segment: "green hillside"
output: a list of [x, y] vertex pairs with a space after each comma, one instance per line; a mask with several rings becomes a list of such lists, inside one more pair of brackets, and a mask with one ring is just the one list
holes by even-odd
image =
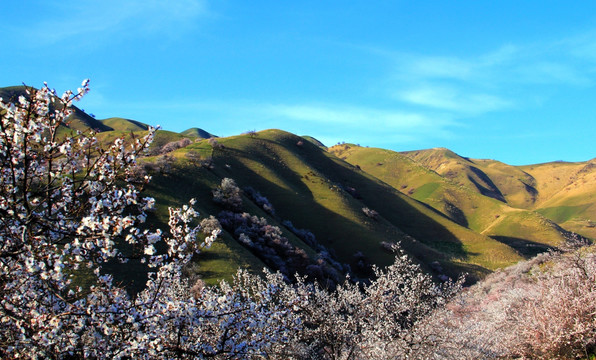
[[424, 150], [403, 152], [403, 154], [444, 177], [452, 180], [459, 184], [474, 190], [482, 195], [490, 197], [518, 208], [532, 208], [535, 201], [535, 181], [531, 175], [516, 167], [492, 160], [469, 159], [461, 156], [447, 149], [441, 148]]
[[[320, 244], [334, 253], [336, 260], [356, 268], [359, 260], [381, 265], [389, 264], [394, 256], [386, 248], [387, 244], [398, 243], [429, 271], [440, 267], [440, 272], [452, 276], [466, 271], [475, 278], [561, 244], [570, 233], [558, 222], [572, 219], [590, 209], [568, 208], [565, 216], [553, 209], [526, 209], [508, 204], [507, 199], [523, 199], [515, 182], [532, 180], [537, 189], [541, 189], [540, 176], [535, 179], [530, 170], [513, 167], [495, 161], [467, 159], [445, 149], [437, 149], [415, 153], [401, 153], [346, 144], [327, 149], [315, 141], [278, 130], [268, 130], [257, 133], [221, 138], [215, 143], [203, 139], [168, 153], [169, 165], [162, 170], [164, 154], [141, 158], [154, 180], [146, 188], [147, 194], [155, 197], [159, 205], [154, 221], [164, 225], [167, 221], [167, 206], [178, 206], [191, 198], [196, 198], [199, 212], [204, 215], [218, 215], [224, 208], [212, 201], [212, 192], [224, 178], [233, 178], [241, 188], [252, 187], [269, 200], [276, 210], [275, 215], [268, 214], [244, 194], [242, 210], [267, 220], [268, 224], [279, 227], [291, 244], [305, 250], [312, 261], [318, 259], [317, 250], [293, 234], [284, 224], [289, 220], [297, 229], [306, 229], [313, 233]], [[201, 277], [212, 283], [222, 278], [230, 278], [237, 266], [257, 271], [265, 265], [260, 258], [239, 243], [232, 233], [225, 232], [217, 244], [196, 259]], [[153, 148], [159, 149], [168, 143], [185, 139], [183, 134], [158, 130]], [[110, 131], [99, 135], [105, 142], [131, 134], [121, 131]], [[540, 192], [533, 192], [532, 203], [543, 204]], [[375, 211], [379, 215], [371, 218], [365, 214], [364, 208]]]
[[322, 142], [315, 138], [311, 136], [305, 136], [307, 135], [301, 137], [308, 141], [309, 141], [317, 146], [318, 146], [324, 149], [328, 149], [327, 148]]
[[203, 139], [209, 139], [207, 138], [218, 137], [204, 130], [199, 128], [194, 127], [181, 132], [182, 135], [191, 137], [195, 137]]
[[[233, 178], [242, 187], [251, 186], [269, 199], [277, 211], [272, 223], [289, 220], [298, 228], [310, 229], [323, 245], [335, 251], [339, 260], [353, 265], [355, 253], [361, 252], [371, 261], [380, 265], [387, 265], [394, 257], [383, 248], [382, 243], [401, 242], [403, 247], [425, 265], [438, 260], [444, 269], [451, 274], [464, 270], [479, 274], [516, 262], [521, 258], [514, 250], [498, 241], [454, 223], [442, 214], [407, 196], [392, 187], [319, 147], [292, 134], [277, 130], [266, 130], [253, 137], [246, 135], [218, 139], [221, 146], [208, 153], [209, 145], [204, 142], [195, 143], [172, 153], [183, 164], [186, 152], [197, 151], [203, 156], [212, 158], [212, 168], [198, 170], [216, 178], [198, 192], [185, 186], [185, 193], [197, 196], [201, 204], [211, 203], [211, 189], [217, 184], [217, 180], [226, 177]], [[376, 210], [380, 215], [377, 220], [367, 217], [361, 209], [365, 207]], [[174, 173], [168, 184], [178, 183]], [[209, 213], [214, 213], [213, 207], [204, 209]]]
[[116, 131], [124, 131], [128, 132], [133, 131], [141, 131], [148, 130], [148, 125], [142, 123], [134, 120], [127, 119], [116, 117], [100, 120], [103, 124], [111, 128]]
[[591, 238], [596, 238], [596, 208], [594, 200], [596, 195], [596, 163], [595, 159], [585, 162], [570, 163], [566, 162], [555, 162], [523, 166], [512, 166], [493, 160], [481, 160], [464, 158], [446, 149], [430, 149], [402, 153], [436, 172], [484, 195], [498, 199], [513, 208], [530, 210], [543, 215], [566, 230]]
[[560, 162], [535, 165], [524, 167], [525, 170], [537, 179], [539, 195], [536, 210], [540, 213], [569, 230], [596, 239], [596, 158], [587, 162], [575, 163], [564, 163]]

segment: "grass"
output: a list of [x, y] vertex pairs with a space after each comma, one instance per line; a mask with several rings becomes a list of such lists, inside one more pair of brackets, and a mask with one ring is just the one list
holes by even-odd
[[[519, 182], [528, 191], [521, 181], [535, 185], [535, 181], [530, 175], [519, 169], [493, 160], [473, 160], [461, 157], [445, 149], [434, 149], [416, 152], [398, 153], [382, 149], [366, 148], [345, 144], [332, 147], [330, 151], [349, 162], [359, 167], [415, 199], [423, 202], [456, 222], [499, 241], [510, 248], [511, 252], [525, 256], [513, 242], [501, 241], [505, 239], [513, 239], [530, 244], [542, 244], [546, 247], [561, 243], [566, 231], [554, 225], [542, 216], [530, 210], [516, 208], [496, 199], [486, 196], [480, 191], [479, 186], [492, 187], [502, 186], [509, 191], [512, 183]], [[469, 242], [463, 247], [466, 252], [483, 254], [490, 250], [480, 242]], [[504, 263], [508, 261], [507, 256], [499, 255], [475, 260], [489, 268], [499, 262]], [[514, 261], [520, 255], [513, 255], [509, 260]], [[461, 176], [466, 177], [467, 181], [461, 181]]]
[[[154, 223], [161, 228], [167, 228], [168, 207], [178, 207], [186, 203], [192, 198], [197, 199], [196, 209], [204, 218], [212, 214], [216, 215], [221, 209], [211, 201], [211, 192], [221, 181], [207, 169], [190, 165], [183, 159], [179, 159], [174, 166], [170, 174], [153, 174], [153, 179], [144, 192], [145, 195], [155, 197], [157, 206]], [[198, 264], [200, 277], [208, 284], [214, 284], [222, 279], [230, 281], [238, 268], [245, 268], [257, 271], [263, 268], [264, 264], [236, 242], [229, 234], [224, 234], [215, 241], [211, 248], [204, 251], [192, 260]]]
[[132, 131], [144, 131], [148, 130], [148, 125], [142, 123], [134, 120], [127, 119], [115, 117], [100, 120], [104, 125], [108, 126], [114, 130], [117, 131], [129, 132]]
[[590, 208], [593, 204], [582, 204], [584, 205], [569, 206], [571, 205], [564, 206], [566, 205], [554, 207], [542, 208], [537, 210], [539, 213], [552, 220], [558, 223], [562, 223], [566, 222], [583, 214], [586, 210]]
[[[344, 261], [350, 261], [354, 252], [362, 251], [372, 259], [392, 259], [378, 246], [381, 241], [403, 241], [404, 247], [410, 247], [411, 252], [423, 262], [440, 259], [451, 261], [462, 259], [494, 268], [503, 264], [509, 256], [518, 259], [516, 254], [497, 242], [452, 223], [447, 219], [362, 171], [344, 162], [334, 155], [309, 144], [297, 145], [301, 138], [285, 132], [271, 130], [259, 133], [259, 137], [251, 138], [247, 136], [220, 140], [225, 147], [224, 151], [216, 151], [214, 155], [215, 162], [229, 165], [221, 175], [233, 177], [240, 185], [249, 184], [258, 189], [271, 200], [282, 217], [292, 220], [296, 226], [310, 229], [328, 246], [336, 249], [339, 257]], [[492, 244], [487, 246], [502, 256], [494, 265], [476, 250], [482, 250], [472, 241], [468, 244], [472, 251], [464, 252], [458, 235], [477, 240], [481, 239]], [[378, 211], [383, 219], [378, 224], [367, 218], [360, 210], [365, 206]], [[359, 200], [346, 193], [345, 188], [354, 188], [361, 195]], [[419, 241], [412, 242], [412, 236]]]
[[426, 183], [419, 187], [413, 192], [412, 197], [418, 200], [423, 201], [426, 199], [438, 189], [440, 185], [439, 183]]
[[179, 134], [189, 137], [201, 138], [206, 139], [213, 137], [215, 136], [202, 129], [198, 128], [194, 127], [196, 128], [191, 128], [184, 131]]
[[497, 236], [515, 238], [556, 247], [562, 244], [565, 240], [565, 231], [556, 224], [534, 212], [523, 211], [519, 211], [509, 215], [496, 223], [484, 233], [492, 237]]

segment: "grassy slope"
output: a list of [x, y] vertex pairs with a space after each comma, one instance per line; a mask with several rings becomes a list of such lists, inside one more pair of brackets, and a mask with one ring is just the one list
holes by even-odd
[[596, 238], [596, 159], [587, 162], [573, 163], [565, 163], [559, 162], [527, 166], [522, 168], [538, 180], [539, 197], [536, 209], [542, 214], [570, 230], [592, 238]]
[[483, 160], [464, 158], [447, 149], [441, 148], [406, 152], [402, 153], [428, 168], [447, 178], [451, 179], [459, 184], [475, 190], [483, 195], [494, 198], [517, 208], [532, 208], [535, 201], [535, 179], [521, 169], [493, 160]]
[[[158, 171], [150, 173], [152, 180], [145, 188], [143, 192], [143, 196], [150, 196], [156, 198], [156, 208], [147, 221], [151, 226], [156, 228], [167, 229], [168, 207], [179, 207], [187, 203], [192, 198], [199, 199], [195, 207], [203, 218], [212, 214], [216, 215], [221, 209], [211, 201], [211, 191], [220, 183], [221, 179], [206, 168], [200, 167], [190, 163], [185, 159], [183, 151], [193, 151], [200, 152], [206, 157], [210, 156], [211, 148], [206, 142], [200, 143], [195, 143], [177, 152], [169, 153], [177, 159], [168, 173]], [[258, 272], [266, 265], [240, 245], [228, 234], [224, 232], [213, 245], [194, 258], [193, 262], [198, 265], [198, 273], [207, 284], [214, 284], [223, 279], [230, 281], [238, 268], [243, 268]], [[141, 282], [147, 269], [139, 264], [128, 264], [124, 278], [119, 280], [127, 283], [132, 277], [135, 282]], [[152, 147], [159, 147], [166, 143], [184, 138], [182, 134], [159, 130], [156, 134]], [[106, 146], [120, 136], [128, 140], [131, 135], [131, 131], [110, 131], [97, 134], [98, 139]], [[157, 156], [140, 158], [140, 164], [156, 162]], [[250, 211], [260, 216], [264, 216], [261, 210], [253, 206]], [[135, 131], [134, 136], [146, 136], [146, 131]], [[244, 201], [250, 206], [250, 201]]]
[[[335, 249], [341, 261], [351, 262], [353, 253], [360, 251], [379, 264], [386, 264], [393, 258], [378, 245], [383, 241], [401, 241], [405, 248], [426, 264], [436, 260], [453, 262], [452, 267], [462, 262], [493, 269], [518, 261], [520, 257], [508, 247], [487, 237], [455, 224], [443, 215], [404, 195], [395, 189], [314, 145], [309, 142], [303, 142], [299, 145], [301, 138], [278, 130], [260, 132], [258, 137], [238, 136], [219, 140], [226, 148], [214, 152], [215, 172], [221, 177], [232, 177], [242, 186], [253, 186], [272, 201], [280, 217], [291, 220], [297, 227], [310, 229], [324, 245]], [[382, 218], [377, 222], [366, 217], [362, 211], [363, 206], [379, 211]], [[346, 192], [345, 188], [354, 188], [362, 199], [357, 199]]]
[[321, 148], [326, 149], [327, 149], [327, 146], [326, 146], [320, 141], [312, 136], [304, 135], [302, 138], [312, 143]]
[[116, 131], [123, 131], [127, 132], [134, 131], [141, 131], [148, 130], [148, 125], [142, 123], [134, 120], [127, 119], [115, 117], [100, 120], [103, 124], [111, 128]]
[[[269, 198], [277, 210], [277, 217], [270, 217], [248, 200], [244, 201], [248, 212], [268, 218], [269, 223], [280, 227], [291, 242], [306, 249], [310, 256], [315, 253], [281, 225], [281, 220], [290, 219], [295, 226], [313, 231], [321, 243], [335, 251], [341, 262], [354, 263], [353, 253], [361, 251], [373, 262], [382, 265], [389, 264], [394, 256], [382, 249], [379, 243], [401, 241], [403, 247], [423, 264], [439, 261], [449, 276], [464, 271], [480, 276], [488, 271], [511, 264], [522, 258], [513, 249], [522, 246], [536, 246], [540, 243], [556, 244], [559, 239], [544, 240], [561, 229], [537, 214], [509, 207], [502, 201], [516, 198], [519, 192], [519, 178], [539, 187], [538, 175], [528, 169], [518, 169], [511, 178], [518, 177], [516, 181], [507, 180], [507, 165], [496, 162], [466, 159], [441, 148], [441, 154], [426, 154], [426, 167], [408, 157], [384, 150], [380, 153], [354, 152], [351, 156], [361, 156], [351, 165], [305, 138], [277, 130], [267, 130], [253, 137], [246, 135], [218, 139], [223, 148], [213, 149], [205, 139], [171, 153], [177, 160], [169, 174], [154, 174], [154, 179], [145, 192], [155, 197], [159, 206], [154, 220], [164, 228], [167, 221], [167, 206], [178, 206], [192, 197], [198, 198], [198, 210], [205, 215], [218, 213], [221, 209], [211, 201], [211, 191], [225, 177], [234, 178], [240, 186], [252, 186]], [[264, 264], [225, 233], [214, 246], [198, 257], [202, 277], [210, 284], [222, 278], [229, 279], [238, 267], [259, 270]], [[197, 152], [204, 158], [213, 160], [213, 168], [199, 167], [184, 156], [189, 151]], [[158, 131], [154, 146], [182, 139], [184, 135], [166, 131]], [[105, 132], [98, 135], [106, 142], [130, 134], [130, 130]], [[381, 216], [377, 221], [366, 217], [362, 211], [363, 206], [378, 211]], [[532, 203], [542, 203], [542, 198], [533, 194]], [[539, 242], [524, 235], [530, 233], [540, 237]], [[405, 174], [392, 183], [396, 173]], [[526, 203], [525, 195], [514, 201]], [[142, 161], [152, 162], [156, 158], [146, 158]], [[477, 170], [468, 170], [471, 162]], [[351, 196], [347, 189], [354, 189]], [[544, 215], [552, 215], [545, 209]]]
[[482, 196], [475, 191], [463, 186], [448, 178], [441, 176], [436, 172], [425, 167], [404, 155], [393, 151], [374, 148], [365, 148], [352, 145], [338, 145], [331, 148], [333, 153], [387, 183], [403, 193], [427, 204], [449, 217], [454, 221], [475, 231], [481, 232], [493, 222], [496, 215], [501, 214], [504, 204], [494, 199]]
[[[211, 214], [216, 215], [220, 210], [211, 200], [211, 189], [219, 185], [220, 179], [205, 168], [191, 166], [179, 160], [168, 174], [154, 173], [152, 181], [147, 187], [144, 193], [155, 198], [158, 207], [155, 214], [156, 224], [162, 228], [167, 228], [168, 207], [178, 207], [186, 203], [192, 198], [198, 199], [196, 207], [202, 217], [207, 217]], [[213, 245], [210, 249], [205, 250], [193, 260], [199, 265], [199, 276], [209, 284], [213, 284], [222, 279], [230, 280], [238, 268], [246, 268], [256, 271], [266, 267], [261, 261], [240, 245], [228, 234], [224, 232]], [[251, 210], [261, 215], [256, 208]]]
[[[545, 249], [540, 244], [555, 246], [564, 240], [565, 231], [539, 214], [532, 211], [511, 207], [502, 200], [510, 198], [509, 194], [518, 199], [517, 193], [511, 191], [520, 177], [529, 182], [530, 176], [518, 169], [509, 172], [510, 166], [494, 161], [483, 161], [465, 159], [445, 149], [436, 149], [406, 154], [406, 155], [383, 149], [364, 148], [351, 145], [337, 145], [330, 150], [334, 153], [400, 190], [404, 193], [431, 206], [457, 222], [473, 230], [492, 237], [512, 246], [525, 255], [534, 255], [537, 249]], [[422, 160], [428, 167], [424, 166], [412, 158]], [[503, 195], [501, 200], [497, 200], [495, 194]], [[477, 170], [469, 170], [473, 165]], [[486, 192], [489, 196], [481, 195]], [[443, 176], [436, 171], [443, 172]]]
[[199, 138], [206, 139], [213, 137], [217, 137], [204, 130], [199, 128], [194, 127], [181, 132], [182, 135], [191, 137], [195, 137]]

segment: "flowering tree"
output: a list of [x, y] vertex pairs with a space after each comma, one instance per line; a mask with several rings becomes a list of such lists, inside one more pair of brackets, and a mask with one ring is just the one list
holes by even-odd
[[532, 259], [489, 275], [486, 279], [463, 292], [461, 297], [447, 306], [443, 314], [437, 314], [429, 321], [429, 325], [442, 330], [441, 338], [447, 339], [439, 351], [443, 358], [476, 359], [591, 359], [596, 352], [596, 254], [593, 246], [566, 253], [543, 253]]
[[213, 190], [213, 199], [216, 203], [221, 204], [225, 207], [231, 210], [240, 210], [242, 206], [242, 202], [241, 191], [233, 179], [229, 178], [223, 178], [220, 186]]
[[[26, 88], [26, 94], [15, 101], [0, 101], [0, 300], [0, 356], [53, 358], [76, 357], [125, 357], [168, 358], [174, 355], [203, 356], [243, 356], [263, 348], [265, 342], [275, 340], [274, 336], [246, 337], [244, 332], [233, 333], [237, 325], [249, 329], [283, 317], [274, 306], [263, 306], [275, 289], [255, 285], [253, 293], [235, 291], [234, 287], [202, 288], [192, 297], [189, 284], [180, 277], [181, 269], [196, 251], [211, 244], [220, 230], [214, 230], [201, 244], [195, 239], [200, 227], [191, 225], [197, 214], [191, 204], [179, 209], [170, 209], [169, 232], [143, 230], [139, 227], [154, 204], [154, 199], [141, 197], [134, 181], [136, 159], [151, 143], [155, 131], [152, 127], [146, 136], [126, 141], [122, 137], [103, 150], [93, 133], [74, 132], [64, 135], [72, 103], [89, 91], [87, 80], [77, 92], [66, 91], [60, 98], [46, 85], [40, 89]], [[145, 289], [133, 298], [101, 268], [107, 261], [127, 262], [131, 256], [118, 249], [123, 244], [133, 248], [132, 256], [139, 256], [152, 268]], [[73, 279], [82, 270], [93, 275], [91, 287], [74, 286]], [[154, 246], [159, 241], [165, 242], [168, 251], [158, 256]], [[252, 319], [249, 324], [241, 319]]]
[[[201, 228], [193, 221], [198, 215], [190, 204], [170, 211], [169, 231], [149, 230], [143, 224], [155, 200], [140, 196], [137, 159], [151, 143], [155, 130], [151, 127], [145, 137], [119, 138], [104, 149], [92, 132], [69, 132], [67, 125], [72, 103], [88, 92], [88, 81], [84, 81], [81, 88], [58, 97], [47, 85], [40, 89], [26, 88], [26, 94], [16, 99], [0, 100], [0, 327], [0, 356], [4, 358], [280, 358], [385, 358], [417, 355], [434, 333], [420, 325], [458, 289], [460, 284], [436, 285], [402, 254], [396, 257], [396, 263], [385, 271], [376, 269], [377, 280], [364, 287], [347, 282], [332, 293], [298, 278], [298, 283], [290, 285], [280, 272], [261, 277], [240, 270], [232, 283], [209, 288], [182, 277], [182, 270], [194, 254], [212, 243], [220, 231], [214, 220], [203, 222], [211, 231], [202, 242], [196, 239]], [[145, 262], [150, 270], [145, 289], [131, 297], [103, 268], [110, 261], [126, 262], [134, 257]], [[241, 194], [231, 179], [226, 179], [215, 196], [221, 196], [224, 204], [239, 206]], [[77, 286], [73, 280], [82, 272], [91, 274], [90, 286]], [[164, 242], [166, 250], [159, 255], [155, 247], [157, 242]], [[147, 182], [150, 178], [144, 174], [141, 180]]]
[[398, 253], [393, 264], [383, 270], [373, 267], [376, 279], [368, 285], [357, 284], [347, 281], [337, 287], [334, 292], [329, 292], [314, 284], [308, 285], [301, 281], [296, 291], [300, 294], [297, 311], [305, 327], [295, 334], [287, 346], [290, 354], [300, 354], [297, 358], [348, 359], [392, 359], [413, 358], [417, 359], [430, 358], [441, 345], [443, 341], [440, 330], [432, 326], [426, 326], [427, 320], [440, 310], [461, 288], [463, 277], [455, 282], [448, 281], [442, 284], [436, 284], [430, 276], [422, 273], [418, 265], [414, 264], [402, 251], [394, 247]]

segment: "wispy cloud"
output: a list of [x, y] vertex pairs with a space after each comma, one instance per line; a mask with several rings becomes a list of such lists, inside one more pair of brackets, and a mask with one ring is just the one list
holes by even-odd
[[438, 79], [446, 79], [466, 81], [477, 75], [477, 64], [464, 59], [454, 57], [438, 56], [427, 56], [425, 57], [411, 57], [404, 68], [410, 76], [415, 77]]
[[545, 88], [566, 86], [583, 87], [592, 85], [596, 80], [596, 37], [583, 35], [566, 39], [532, 44], [506, 44], [485, 53], [468, 56], [454, 56], [442, 54], [430, 55], [376, 52], [393, 58], [395, 67], [389, 84], [385, 83], [386, 93], [404, 104], [416, 107], [421, 112], [438, 109], [446, 111], [456, 118], [473, 115], [477, 116], [490, 112], [508, 110], [520, 107], [534, 106], [536, 101], [526, 102], [518, 97], [519, 94], [532, 94], [533, 99], [539, 98]]
[[433, 114], [424, 114], [417, 112], [408, 112], [396, 109], [386, 109], [364, 106], [357, 106], [337, 104], [276, 104], [255, 106], [246, 110], [267, 127], [280, 127], [300, 134], [313, 128], [314, 123], [317, 127], [317, 135], [325, 144], [333, 144], [341, 141], [356, 142], [364, 144], [371, 143], [382, 144], [389, 147], [407, 144], [420, 143], [422, 139], [435, 141], [454, 137], [454, 130], [461, 125], [454, 121], [450, 117], [438, 112]]
[[83, 1], [72, 3], [66, 3], [54, 2], [45, 4], [48, 12], [47, 19], [34, 25], [22, 29], [22, 33], [29, 38], [30, 43], [49, 45], [59, 42], [85, 37], [86, 42], [101, 41], [117, 41], [122, 38], [155, 36], [156, 33], [174, 35], [192, 24], [197, 17], [207, 15], [209, 11], [205, 0], [179, 0], [172, 2], [153, 0], [104, 0], [102, 1]]
[[[181, 131], [194, 126], [203, 127], [208, 131], [223, 136], [234, 135], [250, 129], [258, 130], [276, 128], [302, 135], [314, 135], [326, 144], [332, 144], [343, 141], [365, 144], [382, 144], [393, 147], [397, 145], [420, 143], [421, 139], [436, 140], [451, 138], [460, 124], [439, 112], [432, 114], [423, 114], [392, 109], [329, 103], [273, 103], [231, 100], [194, 101], [190, 100], [164, 100], [158, 103], [122, 103], [112, 102], [111, 107], [117, 113], [122, 114], [127, 112], [139, 116], [134, 119], [156, 125], [160, 123], [168, 130]], [[168, 116], [172, 109], [176, 110], [178, 117], [174, 120]]]
[[396, 99], [417, 105], [451, 111], [458, 113], [470, 115], [481, 114], [492, 111], [501, 110], [506, 108], [512, 106], [511, 102], [496, 95], [466, 92], [454, 86], [437, 86], [430, 85], [421, 87], [401, 90], [396, 93]]
[[415, 113], [409, 113], [400, 111], [384, 110], [374, 108], [342, 105], [299, 104], [297, 105], [276, 105], [260, 106], [255, 108], [260, 112], [274, 117], [306, 121], [314, 122], [320, 124], [361, 126], [365, 124], [382, 127], [389, 129], [402, 129], [415, 128], [429, 125], [430, 119]]

